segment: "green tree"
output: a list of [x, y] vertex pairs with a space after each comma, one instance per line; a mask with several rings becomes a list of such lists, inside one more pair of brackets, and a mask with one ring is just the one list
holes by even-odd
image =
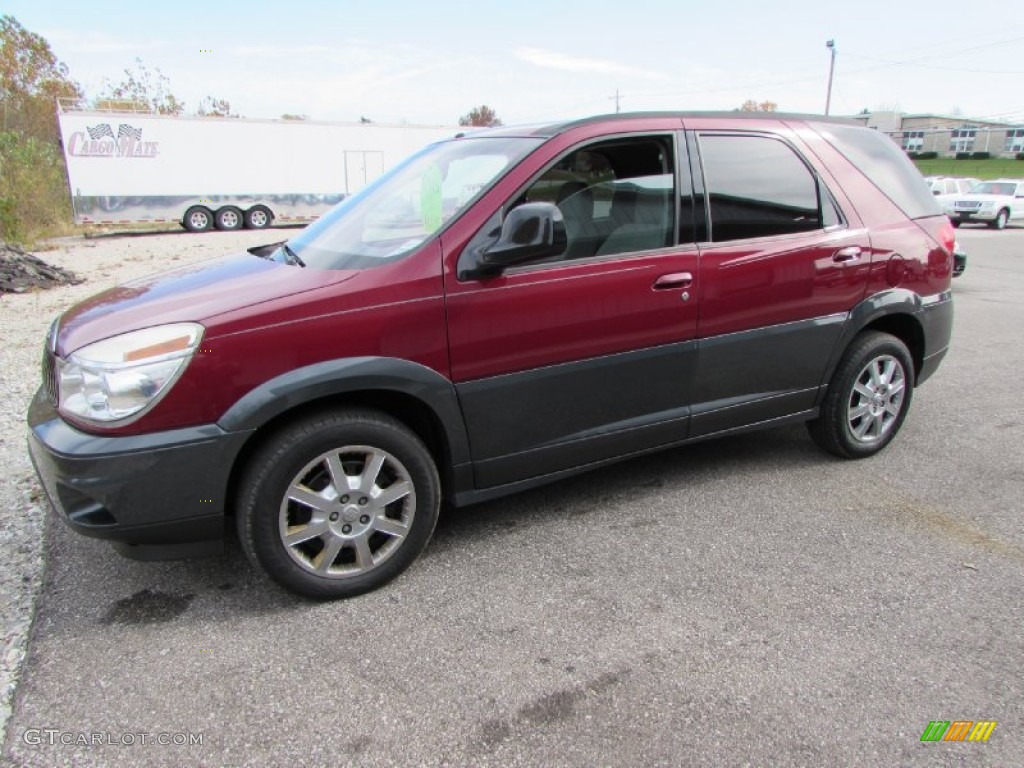
[[201, 116], [238, 117], [240, 116], [232, 111], [230, 103], [224, 99], [219, 99], [212, 96], [207, 96], [201, 101], [197, 110], [197, 114]]
[[459, 126], [489, 127], [502, 125], [502, 121], [498, 117], [495, 111], [487, 105], [482, 105], [473, 109], [468, 113], [458, 119]]
[[63, 156], [59, 146], [59, 133], [55, 115], [57, 98], [81, 99], [82, 89], [70, 77], [67, 67], [57, 60], [45, 38], [27, 30], [12, 16], [5, 15], [0, 18], [0, 239], [12, 241], [29, 240], [65, 226], [70, 219], [70, 202], [68, 197]]
[[184, 112], [185, 104], [170, 91], [170, 79], [157, 68], [150, 69], [140, 58], [136, 58], [134, 67], [124, 68], [124, 79], [116, 84], [106, 79], [100, 94], [94, 102], [94, 107], [98, 109], [145, 112], [168, 115], [178, 115]]

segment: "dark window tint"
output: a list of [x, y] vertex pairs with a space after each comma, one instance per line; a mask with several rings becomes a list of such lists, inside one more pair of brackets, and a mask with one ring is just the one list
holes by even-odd
[[910, 218], [941, 215], [942, 211], [916, 168], [906, 155], [884, 134], [860, 127], [823, 123], [816, 123], [812, 126], [841, 153]]
[[711, 239], [716, 242], [810, 231], [823, 227], [819, 209], [817, 180], [791, 148], [782, 142], [768, 137], [741, 135], [702, 135], [699, 140], [711, 218]]

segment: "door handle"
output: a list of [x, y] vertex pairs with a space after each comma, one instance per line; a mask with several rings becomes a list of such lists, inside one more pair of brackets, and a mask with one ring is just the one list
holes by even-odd
[[693, 282], [693, 275], [689, 272], [682, 272], [663, 275], [657, 278], [653, 285], [653, 290], [667, 290], [690, 287]]
[[835, 252], [832, 257], [832, 260], [837, 263], [841, 263], [859, 260], [863, 250], [857, 246], [848, 246], [850, 247], [845, 247]]

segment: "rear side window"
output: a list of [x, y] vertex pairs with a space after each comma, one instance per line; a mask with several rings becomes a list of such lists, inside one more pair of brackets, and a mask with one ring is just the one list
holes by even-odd
[[811, 126], [842, 154], [911, 219], [943, 214], [942, 210], [926, 185], [921, 183], [921, 175], [911, 161], [895, 143], [884, 134], [866, 128], [827, 123], [815, 123]]
[[[769, 137], [746, 135], [701, 135], [699, 144], [710, 208], [711, 238], [714, 242], [805, 232], [824, 228], [819, 205], [819, 188], [816, 178], [790, 147], [781, 141]], [[835, 223], [837, 216], [830, 206], [829, 224]]]

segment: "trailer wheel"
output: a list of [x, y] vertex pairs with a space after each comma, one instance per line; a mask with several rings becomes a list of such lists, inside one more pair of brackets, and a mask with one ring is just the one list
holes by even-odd
[[201, 206], [193, 206], [186, 211], [182, 223], [185, 229], [190, 232], [198, 232], [207, 231], [211, 229], [213, 225], [213, 215], [209, 209]]
[[269, 209], [263, 206], [256, 206], [246, 211], [244, 215], [244, 223], [246, 228], [251, 229], [263, 229], [269, 227], [273, 220], [273, 214]]
[[228, 231], [241, 229], [243, 226], [243, 214], [239, 209], [231, 206], [227, 206], [217, 210], [215, 217], [215, 225], [218, 230], [223, 230]]

